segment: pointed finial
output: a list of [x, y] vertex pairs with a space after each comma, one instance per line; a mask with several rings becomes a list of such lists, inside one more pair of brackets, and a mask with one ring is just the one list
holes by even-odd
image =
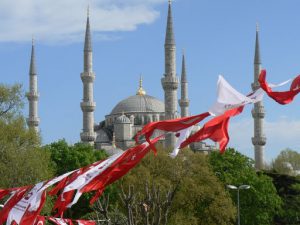
[[137, 95], [141, 95], [141, 96], [146, 94], [145, 90], [143, 89], [142, 84], [143, 80], [142, 79], [142, 75], [140, 75], [139, 86], [139, 88], [137, 92]]
[[35, 42], [34, 36], [32, 34], [32, 46], [34, 46]]
[[182, 54], [184, 57], [185, 54], [185, 50], [186, 52], [185, 48], [182, 48]]
[[91, 16], [90, 15], [90, 5], [88, 3], [87, 10], [87, 17]]
[[168, 0], [169, 5], [171, 5], [173, 0]]
[[257, 21], [256, 26], [256, 32], [259, 32], [259, 23]]
[[112, 141], [112, 147], [115, 148], [116, 148], [116, 141], [115, 132], [113, 132]]

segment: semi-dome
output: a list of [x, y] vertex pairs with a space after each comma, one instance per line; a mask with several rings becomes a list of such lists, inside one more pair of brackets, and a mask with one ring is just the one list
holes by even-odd
[[118, 117], [116, 121], [116, 123], [122, 124], [127, 123], [131, 123], [130, 119], [124, 115], [122, 115]]
[[119, 102], [113, 109], [111, 113], [111, 115], [116, 114], [134, 112], [146, 112], [163, 113], [164, 111], [164, 103], [161, 101], [151, 96], [147, 95], [135, 95], [127, 98]]

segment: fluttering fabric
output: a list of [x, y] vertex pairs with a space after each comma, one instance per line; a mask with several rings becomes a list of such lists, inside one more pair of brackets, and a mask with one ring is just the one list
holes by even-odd
[[267, 83], [266, 78], [266, 70], [261, 70], [261, 72], [258, 80], [261, 87], [267, 94], [267, 95], [278, 103], [283, 105], [291, 103], [296, 95], [300, 92], [300, 75], [299, 75], [293, 79], [289, 90], [287, 91], [273, 91], [272, 89], [274, 86]]

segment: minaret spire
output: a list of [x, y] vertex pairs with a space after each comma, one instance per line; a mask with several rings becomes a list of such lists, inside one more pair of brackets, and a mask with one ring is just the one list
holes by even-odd
[[40, 120], [38, 116], [38, 103], [39, 95], [37, 85], [37, 73], [35, 59], [35, 49], [34, 40], [32, 37], [32, 45], [31, 56], [29, 73], [30, 79], [29, 92], [26, 93], [26, 96], [29, 102], [29, 116], [27, 119], [27, 124], [29, 128], [33, 128], [37, 133], [39, 130], [39, 124]]
[[[172, 12], [171, 1], [169, 0], [168, 9], [168, 14], [166, 31], [165, 42], [165, 72], [163, 77], [161, 80], [164, 91], [165, 99], [164, 97], [165, 105], [165, 119], [173, 119], [177, 117], [177, 93], [178, 85], [179, 81], [176, 75], [176, 48], [174, 34], [173, 23]], [[165, 147], [174, 147], [176, 139], [174, 135], [172, 134], [166, 136]]]
[[185, 54], [183, 50], [182, 62], [182, 66], [181, 81], [181, 99], [179, 100], [179, 104], [181, 108], [181, 117], [184, 117], [189, 116], [189, 111], [188, 106], [189, 108], [188, 90], [188, 85], [186, 71], [185, 58]]
[[[254, 104], [254, 108], [252, 110], [252, 116], [254, 120], [254, 137], [252, 138], [252, 142], [254, 146], [255, 156], [255, 168], [258, 170], [264, 169], [264, 147], [266, 143], [266, 138], [264, 132], [264, 122], [265, 112], [263, 103], [262, 101]], [[261, 61], [260, 52], [259, 39], [259, 35], [258, 24], [256, 27], [256, 37], [254, 63], [254, 81], [252, 84], [252, 89], [253, 91], [257, 90], [260, 86], [258, 82], [259, 75], [261, 70]]]
[[81, 74], [81, 79], [83, 83], [83, 100], [81, 103], [81, 107], [83, 114], [83, 129], [80, 135], [81, 137], [81, 141], [93, 145], [95, 140], [94, 123], [94, 112], [96, 105], [94, 101], [93, 90], [93, 85], [95, 77], [95, 73], [93, 71], [92, 51], [92, 47], [90, 27], [89, 16], [89, 6], [87, 12], [87, 17], [85, 37], [84, 50], [84, 70]]

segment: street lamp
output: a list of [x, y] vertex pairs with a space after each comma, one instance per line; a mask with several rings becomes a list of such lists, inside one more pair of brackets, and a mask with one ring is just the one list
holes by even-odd
[[4, 206], [5, 205], [1, 205], [0, 203], [0, 208], [3, 208]]
[[240, 225], [240, 207], [239, 192], [241, 190], [245, 190], [250, 188], [250, 185], [241, 185], [237, 187], [238, 186], [231, 185], [227, 185], [227, 188], [234, 190], [237, 190], [237, 205], [238, 213], [237, 224]]

